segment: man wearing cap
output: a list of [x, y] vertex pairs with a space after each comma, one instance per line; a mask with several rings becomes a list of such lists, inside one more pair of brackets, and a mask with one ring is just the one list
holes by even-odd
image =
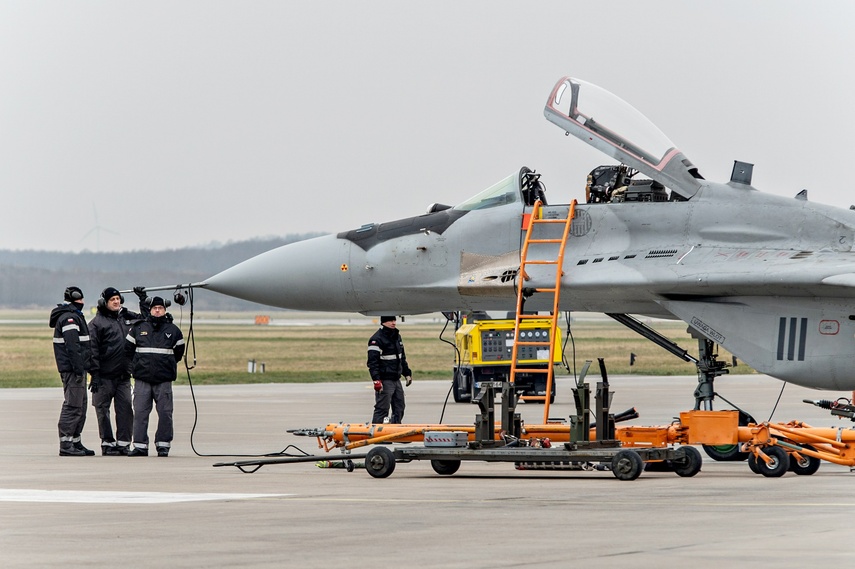
[[405, 399], [403, 387], [400, 380], [402, 375], [406, 378], [406, 386], [412, 384], [412, 374], [406, 359], [403, 343], [398, 330], [395, 316], [381, 316], [381, 328], [373, 334], [368, 343], [368, 351], [367, 364], [374, 387], [375, 393], [375, 402], [372, 423], [383, 423], [389, 412], [390, 406], [392, 411], [389, 423], [401, 423], [404, 415], [405, 405]]
[[[141, 320], [141, 315], [130, 311], [122, 306], [124, 298], [115, 287], [107, 287], [102, 292], [97, 304], [97, 314], [89, 323], [91, 352], [90, 381], [89, 388], [92, 393], [92, 403], [96, 413], [101, 441], [102, 455], [109, 456], [127, 455], [132, 441], [133, 417], [130, 377], [125, 351], [125, 339], [134, 321]], [[115, 438], [111, 422], [110, 404], [114, 404], [116, 425]]]
[[147, 456], [149, 448], [148, 425], [153, 403], [158, 413], [158, 425], [155, 434], [155, 447], [160, 458], [168, 456], [173, 438], [173, 401], [172, 382], [177, 378], [177, 362], [181, 360], [185, 350], [185, 343], [180, 329], [172, 323], [172, 318], [166, 311], [167, 303], [161, 297], [157, 296], [144, 303], [150, 311], [144, 320], [133, 324], [126, 337], [125, 346], [126, 355], [131, 362], [131, 372], [134, 378], [133, 401], [133, 447], [127, 456]]
[[96, 454], [82, 445], [81, 436], [85, 422], [87, 401], [86, 384], [86, 374], [90, 365], [90, 339], [88, 326], [82, 312], [84, 304], [84, 296], [80, 287], [70, 286], [65, 289], [64, 296], [65, 304], [59, 304], [50, 312], [49, 325], [54, 328], [53, 341], [55, 360], [63, 385], [64, 399], [58, 424], [60, 444], [59, 456], [90, 456]]

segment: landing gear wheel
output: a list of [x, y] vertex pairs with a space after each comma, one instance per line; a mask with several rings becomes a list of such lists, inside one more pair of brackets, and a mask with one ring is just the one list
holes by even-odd
[[788, 471], [790, 465], [789, 456], [785, 450], [777, 446], [771, 446], [763, 449], [763, 452], [771, 459], [768, 463], [761, 458], [756, 459], [756, 463], [761, 474], [767, 477], [780, 477]]
[[679, 476], [684, 477], [693, 477], [701, 470], [702, 462], [702, 458], [699, 451], [693, 447], [689, 446], [683, 446], [679, 448], [685, 452], [685, 458], [681, 459], [676, 459], [672, 461], [675, 473]]
[[451, 460], [433, 459], [430, 461], [433, 469], [438, 475], [451, 475], [455, 473], [459, 470], [461, 464], [461, 460]]
[[345, 467], [347, 472], [353, 472], [355, 468], [355, 466], [352, 460], [348, 459], [347, 458], [344, 462]]
[[[718, 461], [742, 461], [747, 459], [752, 453], [741, 452], [739, 443], [731, 445], [702, 445], [705, 452], [712, 459]], [[739, 410], [738, 421], [738, 426], [745, 426], [756, 422], [752, 415]]]
[[[794, 456], [790, 454], [790, 465], [789, 469], [798, 475], [811, 475], [817, 472], [821, 464], [821, 460], [817, 458], [804, 455], [800, 455], [802, 456], [801, 460], [796, 460]], [[804, 447], [811, 450], [815, 450], [813, 447], [808, 446]]]
[[720, 445], [716, 446], [706, 445], [702, 445], [705, 452], [711, 459], [718, 461], [738, 461], [746, 459], [745, 453], [739, 452], [739, 445], [733, 444], [735, 445]]
[[365, 465], [366, 469], [371, 476], [375, 478], [385, 478], [389, 476], [394, 472], [396, 464], [394, 453], [386, 447], [377, 447], [369, 451], [366, 458]]
[[611, 465], [611, 469], [615, 477], [621, 480], [629, 481], [637, 479], [644, 468], [644, 464], [640, 456], [635, 451], [629, 450], [621, 450], [612, 458]]

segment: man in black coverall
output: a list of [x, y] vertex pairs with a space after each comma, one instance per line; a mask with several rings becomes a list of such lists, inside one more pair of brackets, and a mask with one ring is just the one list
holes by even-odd
[[173, 438], [173, 411], [174, 407], [172, 385], [177, 376], [177, 362], [181, 360], [185, 350], [185, 343], [180, 329], [172, 323], [172, 317], [166, 311], [166, 305], [162, 297], [155, 297], [145, 303], [150, 311], [145, 320], [134, 324], [126, 337], [125, 349], [127, 358], [132, 361], [131, 368], [134, 379], [133, 400], [134, 415], [133, 434], [133, 447], [128, 456], [147, 456], [149, 447], [148, 426], [153, 402], [158, 414], [158, 425], [155, 434], [155, 445], [159, 458], [168, 456]]
[[392, 414], [388, 422], [395, 424], [401, 423], [404, 415], [405, 405], [404, 391], [400, 379], [402, 375], [406, 378], [406, 386], [412, 384], [412, 374], [406, 359], [403, 343], [396, 327], [396, 316], [381, 316], [381, 328], [369, 339], [367, 365], [374, 385], [375, 395], [375, 402], [372, 423], [383, 423], [388, 413], [391, 405]]
[[63, 385], [64, 399], [58, 424], [60, 444], [59, 456], [91, 456], [96, 454], [82, 445], [81, 434], [85, 423], [87, 402], [86, 383], [86, 374], [90, 365], [90, 340], [88, 326], [82, 313], [84, 296], [82, 290], [75, 286], [70, 286], [65, 289], [64, 296], [65, 304], [59, 304], [50, 312], [49, 325], [54, 328], [53, 345], [56, 363]]
[[[106, 287], [98, 300], [97, 314], [89, 323], [91, 342], [90, 390], [92, 394], [92, 403], [96, 413], [101, 441], [102, 455], [109, 456], [127, 455], [132, 441], [133, 415], [130, 379], [125, 351], [125, 339], [134, 321], [140, 320], [142, 316], [123, 307], [124, 299], [119, 290], [113, 287]], [[111, 402], [115, 408], [116, 430], [114, 437], [111, 421]], [[140, 301], [144, 300], [146, 294], [142, 291]]]

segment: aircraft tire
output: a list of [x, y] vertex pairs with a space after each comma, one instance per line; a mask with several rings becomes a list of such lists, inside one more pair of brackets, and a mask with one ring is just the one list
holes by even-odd
[[611, 469], [614, 476], [620, 480], [630, 481], [638, 478], [644, 469], [644, 463], [636, 451], [628, 450], [622, 450], [615, 454], [611, 462]]
[[783, 476], [788, 471], [790, 464], [789, 455], [785, 450], [777, 446], [771, 446], [763, 449], [763, 452], [772, 459], [768, 464], [761, 459], [756, 461], [761, 474], [770, 478]]
[[[719, 461], [743, 461], [747, 459], [751, 453], [741, 452], [739, 443], [732, 445], [701, 445], [707, 455], [714, 460]], [[749, 424], [756, 423], [756, 420], [749, 414], [739, 411], [738, 426], [746, 426]]]
[[438, 475], [452, 475], [458, 471], [461, 464], [461, 460], [446, 459], [448, 460], [438, 459], [433, 459], [430, 461], [433, 469]]
[[681, 448], [685, 454], [685, 458], [681, 460], [673, 460], [674, 472], [681, 477], [693, 477], [701, 470], [702, 462], [702, 458], [700, 452], [692, 446], [682, 446]]
[[365, 465], [366, 469], [371, 476], [375, 478], [385, 478], [391, 475], [395, 471], [396, 461], [393, 452], [387, 448], [382, 447], [376, 447], [369, 451], [366, 457]]
[[718, 461], [740, 461], [748, 459], [748, 453], [740, 452], [738, 443], [733, 445], [702, 445], [705, 452], [711, 459]]

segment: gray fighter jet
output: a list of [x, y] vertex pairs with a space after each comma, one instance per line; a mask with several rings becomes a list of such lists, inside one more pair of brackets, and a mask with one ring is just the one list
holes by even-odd
[[[618, 163], [595, 168], [589, 177], [584, 202], [577, 205], [564, 258], [560, 310], [605, 312], [688, 361], [697, 363], [704, 379], [695, 396], [705, 405], [712, 397], [712, 378], [726, 372], [710, 353], [715, 342], [760, 372], [803, 386], [831, 390], [855, 390], [855, 211], [808, 202], [805, 191], [791, 199], [765, 194], [751, 186], [752, 165], [736, 161], [731, 180], [725, 184], [706, 181], [695, 166], [644, 116], [611, 93], [580, 80], [565, 76], [553, 88], [544, 110], [547, 120], [613, 158]], [[546, 200], [539, 174], [524, 167], [456, 207], [434, 204], [425, 215], [362, 227], [281, 247], [246, 261], [208, 279], [201, 287], [272, 306], [304, 310], [357, 312], [371, 315], [480, 310], [515, 310], [517, 286], [533, 289], [555, 285], [555, 268], [525, 269], [529, 280], [520, 280], [523, 222], [538, 197]], [[679, 319], [687, 323], [699, 337], [700, 355], [695, 359], [627, 314]], [[526, 300], [525, 310], [552, 311], [552, 296], [533, 294]], [[543, 217], [567, 218], [569, 204], [543, 206]], [[542, 244], [540, 254], [547, 256], [552, 245]]]

